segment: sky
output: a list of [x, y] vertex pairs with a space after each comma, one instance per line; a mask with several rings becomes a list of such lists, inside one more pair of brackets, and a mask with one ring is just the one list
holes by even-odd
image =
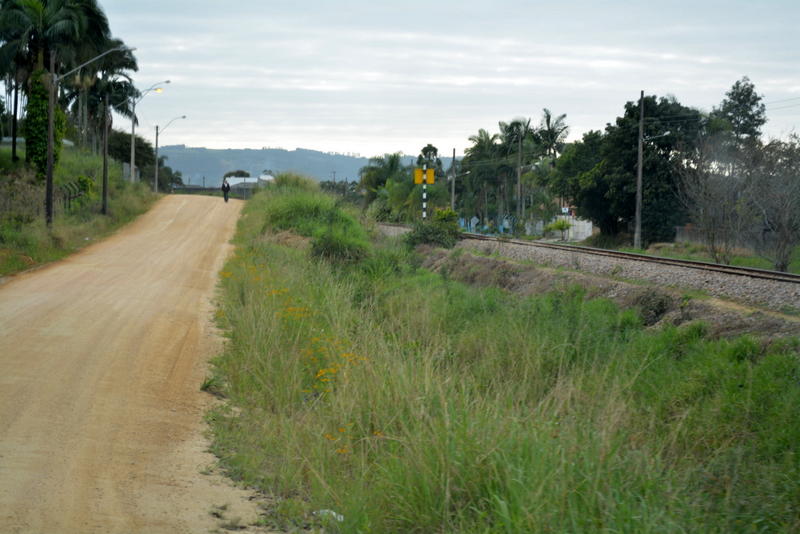
[[[186, 114], [163, 131], [158, 143], [221, 148], [298, 147], [370, 157], [396, 151], [414, 155], [430, 142], [444, 155], [461, 154], [480, 128], [498, 132], [498, 122], [526, 116], [538, 124], [544, 107], [557, 116], [565, 112], [571, 141], [592, 129], [602, 129], [622, 113], [626, 102], [638, 99], [639, 91], [660, 96], [674, 95], [682, 104], [709, 111], [720, 102], [735, 81], [748, 75], [767, 104], [766, 136], [784, 137], [800, 125], [800, 3], [795, 0], [591, 1], [499, 1], [265, 0], [101, 0], [114, 35], [136, 50], [140, 69], [133, 80], [141, 91], [167, 78], [172, 82], [160, 93], [149, 93], [136, 108], [142, 125], [136, 131], [154, 142], [155, 128]], [[130, 129], [130, 121], [117, 116], [114, 127]]]

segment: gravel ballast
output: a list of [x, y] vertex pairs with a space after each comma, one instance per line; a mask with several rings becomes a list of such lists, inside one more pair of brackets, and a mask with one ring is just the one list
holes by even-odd
[[[519, 261], [529, 261], [535, 264], [576, 270], [608, 277], [649, 282], [663, 286], [699, 290], [711, 295], [766, 307], [775, 310], [800, 311], [800, 284], [784, 281], [753, 278], [746, 276], [707, 271], [674, 265], [668, 265], [627, 258], [615, 258], [585, 253], [575, 250], [562, 250], [504, 241], [486, 241], [465, 237], [455, 246], [487, 255], [495, 255]], [[407, 227], [380, 224], [379, 228], [384, 234], [394, 236], [410, 231]]]
[[601, 256], [574, 251], [569, 251], [498, 241], [487, 241], [465, 238], [458, 243], [457, 247], [489, 255], [494, 254], [514, 260], [531, 262], [552, 267], [561, 267], [611, 277], [652, 282], [659, 285], [700, 290], [712, 295], [763, 306], [777, 310], [800, 309], [800, 283], [753, 278], [746, 276], [707, 271], [673, 265], [667, 265], [632, 259]]

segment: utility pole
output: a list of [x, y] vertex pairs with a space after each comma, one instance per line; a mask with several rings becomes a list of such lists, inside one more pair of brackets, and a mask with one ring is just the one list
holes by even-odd
[[335, 169], [332, 173], [334, 189], [335, 191], [336, 179], [336, 173]]
[[46, 224], [48, 228], [52, 226], [53, 218], [53, 184], [54, 150], [54, 121], [57, 77], [55, 70], [55, 52], [50, 50], [50, 84], [48, 114], [48, 136], [47, 153], [45, 210]]
[[135, 176], [135, 129], [136, 117], [135, 113], [136, 105], [136, 100], [134, 96], [131, 96], [131, 106], [132, 110], [131, 131], [130, 159], [129, 172], [129, 180], [132, 184], [136, 181]]
[[158, 192], [158, 172], [159, 168], [158, 155], [158, 145], [159, 131], [159, 127], [160, 126], [156, 125], [155, 146], [155, 169], [153, 187], [153, 192], [156, 193]]
[[18, 104], [19, 82], [17, 81], [15, 75], [13, 85], [14, 91], [13, 112], [13, 116], [11, 128], [12, 142], [12, 162], [15, 162], [19, 160], [17, 153], [17, 138], [18, 116]]
[[451, 210], [455, 211], [455, 182], [456, 178], [455, 157], [455, 147], [453, 150], [453, 156], [451, 164], [451, 171], [452, 175], [451, 178], [451, 201], [450, 206]]
[[638, 139], [637, 172], [636, 191], [635, 223], [634, 244], [634, 248], [641, 249], [641, 228], [642, 206], [642, 176], [643, 156], [644, 102], [644, 91], [642, 90], [640, 94], [640, 100], [639, 102], [640, 112]]
[[517, 183], [517, 204], [516, 208], [517, 222], [518, 224], [521, 220], [522, 189], [521, 184], [521, 176], [522, 136], [522, 132], [519, 132], [518, 139]]
[[103, 175], [102, 179], [103, 183], [102, 202], [102, 215], [108, 215], [108, 152], [109, 118], [108, 93], [105, 94], [103, 129]]

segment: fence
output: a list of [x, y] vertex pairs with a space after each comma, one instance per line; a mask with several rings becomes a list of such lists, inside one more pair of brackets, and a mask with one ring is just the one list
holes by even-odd
[[[0, 220], [7, 220], [11, 219], [23, 222], [32, 221], [45, 215], [45, 186], [43, 185], [21, 182], [15, 182], [3, 183], [0, 187]], [[76, 200], [83, 196], [84, 192], [76, 181], [67, 184], [55, 187], [53, 197], [53, 206], [55, 215], [63, 214], [70, 211], [76, 207]]]
[[[463, 218], [459, 218], [459, 224], [463, 230], [475, 233], [494, 234], [508, 234], [512, 233], [513, 216], [510, 216], [496, 221], [492, 220], [491, 226], [482, 223], [476, 215], [469, 219]], [[560, 219], [566, 220], [570, 225], [569, 229], [564, 236], [569, 241], [580, 241], [592, 236], [594, 229], [591, 221], [583, 220], [571, 215], [559, 215], [553, 221]], [[540, 220], [538, 221], [529, 221], [525, 223], [525, 235], [542, 235], [544, 232], [545, 222]]]

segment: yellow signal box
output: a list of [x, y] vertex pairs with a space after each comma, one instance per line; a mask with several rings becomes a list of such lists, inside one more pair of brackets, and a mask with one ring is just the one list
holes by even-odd
[[414, 168], [414, 184], [422, 184], [424, 178], [424, 182], [429, 185], [434, 184], [435, 176], [434, 169], [426, 169]]

